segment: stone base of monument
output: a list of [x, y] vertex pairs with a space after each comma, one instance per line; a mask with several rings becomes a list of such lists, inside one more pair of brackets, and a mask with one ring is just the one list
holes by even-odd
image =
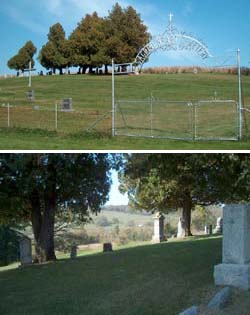
[[238, 264], [219, 264], [214, 267], [214, 276], [215, 284], [218, 285], [227, 285], [239, 288], [245, 290], [249, 290], [250, 288], [250, 264], [242, 264], [244, 265]]

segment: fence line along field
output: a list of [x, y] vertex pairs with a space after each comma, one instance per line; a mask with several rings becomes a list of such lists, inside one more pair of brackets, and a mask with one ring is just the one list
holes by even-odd
[[[31, 101], [27, 99], [28, 86], [28, 78], [10, 78], [0, 80], [0, 124], [2, 136], [20, 133], [27, 129], [41, 129], [47, 131], [57, 131], [56, 135], [63, 141], [68, 137], [89, 132], [91, 137], [92, 147], [95, 149], [95, 133], [101, 134], [109, 143], [108, 147], [112, 150], [112, 143], [120, 140], [111, 138], [111, 76], [81, 75], [67, 75], [63, 76], [33, 76], [31, 89], [35, 91], [35, 98]], [[166, 73], [162, 74], [143, 74], [139, 76], [116, 76], [115, 100], [122, 100], [147, 100], [152, 96], [155, 100], [194, 102], [202, 100], [233, 100], [238, 101], [238, 94], [237, 75], [224, 73], [173, 73], [175, 74]], [[205, 113], [199, 120], [199, 129], [208, 130], [209, 135], [217, 128], [220, 121], [226, 123], [226, 132], [230, 135], [235, 129], [235, 125], [230, 128], [230, 122], [234, 123], [232, 116], [232, 110], [227, 111], [225, 106], [221, 106], [216, 116], [206, 108]], [[167, 127], [173, 125], [177, 135], [183, 124], [189, 126], [185, 114], [178, 127], [179, 110], [171, 110], [171, 123], [169, 114], [157, 103], [157, 111], [153, 117], [158, 129], [157, 134], [162, 134], [161, 129], [164, 128], [168, 131]], [[250, 82], [248, 76], [243, 76], [243, 93], [245, 108], [250, 104]], [[143, 121], [149, 126], [150, 120], [143, 115], [148, 115], [148, 110], [144, 111], [134, 103], [133, 112], [140, 116], [139, 121]], [[68, 112], [61, 111], [61, 102], [63, 98], [73, 98], [73, 110]], [[244, 116], [243, 134], [245, 140], [248, 135], [248, 128], [250, 115], [247, 111]], [[149, 139], [138, 139], [137, 150], [148, 146]], [[130, 148], [125, 140], [114, 146], [121, 149]], [[47, 148], [53, 148], [48, 135]], [[151, 144], [157, 147], [157, 139], [151, 139]], [[136, 117], [132, 117], [128, 124], [132, 126]], [[223, 149], [224, 145], [222, 141], [217, 147]], [[190, 149], [195, 145], [190, 142]], [[14, 127], [15, 132], [9, 132]], [[96, 148], [101, 148], [98, 142]], [[164, 144], [169, 143], [165, 139]], [[239, 147], [245, 145], [241, 143]], [[39, 136], [37, 142], [39, 143]]]

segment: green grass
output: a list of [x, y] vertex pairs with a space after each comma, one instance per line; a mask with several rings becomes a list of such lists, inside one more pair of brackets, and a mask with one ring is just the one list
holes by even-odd
[[74, 260], [63, 259], [54, 263], [0, 272], [0, 291], [1, 299], [0, 310], [1, 314], [21, 315], [28, 314], [40, 315], [45, 314], [49, 315], [64, 314], [76, 315], [80, 314], [89, 315], [158, 315], [162, 314], [175, 315], [184, 309], [194, 304], [201, 304], [208, 293], [213, 290], [213, 267], [221, 261], [221, 238], [204, 238], [184, 241], [177, 241], [117, 250], [112, 253], [102, 253], [78, 258]]
[[[119, 137], [111, 138], [111, 114], [99, 123], [91, 133], [86, 133], [87, 129], [99, 118], [111, 111], [111, 76], [72, 75], [70, 76], [54, 76], [34, 77], [32, 82], [36, 97], [35, 102], [29, 102], [26, 97], [28, 78], [22, 78], [0, 79], [0, 104], [11, 103], [10, 114], [10, 124], [11, 128], [7, 128], [7, 107], [0, 107], [0, 149], [42, 149], [71, 149], [130, 150], [134, 149], [151, 150], [211, 150], [216, 149], [231, 150], [240, 149], [244, 150], [249, 149], [249, 142], [245, 140], [239, 143], [229, 142], [211, 142], [173, 141], [162, 139]], [[152, 94], [155, 98], [173, 101], [190, 101], [204, 99], [212, 99], [216, 90], [219, 99], [232, 99], [237, 100], [237, 76], [225, 74], [202, 73], [197, 75], [191, 74], [148, 75], [134, 76], [116, 76], [116, 99], [146, 99]], [[230, 137], [233, 131], [231, 127], [232, 117], [222, 105], [215, 118], [204, 106], [204, 111], [199, 120], [198, 132], [202, 135], [212, 136], [214, 132], [220, 136], [224, 133]], [[187, 121], [187, 113], [176, 111], [173, 107], [168, 114], [158, 104], [160, 117], [154, 117], [157, 127], [154, 135], [172, 135], [168, 128], [174, 130], [175, 135], [188, 134], [190, 125]], [[138, 110], [137, 106], [132, 106], [124, 117], [131, 125], [136, 124], [146, 132], [149, 125], [148, 113], [145, 115], [145, 109]], [[58, 131], [54, 132], [54, 109], [55, 103], [59, 104], [63, 97], [72, 97], [74, 111], [70, 113], [58, 112]], [[244, 101], [246, 105], [250, 104], [250, 82], [249, 77], [243, 77]], [[117, 122], [124, 130], [124, 123], [118, 112]], [[225, 128], [219, 130], [216, 125], [218, 120], [223, 122]], [[244, 129], [245, 139], [249, 133]], [[32, 109], [34, 105], [39, 106], [37, 110]], [[134, 134], [141, 133], [138, 128]], [[139, 113], [139, 115], [133, 115], [133, 111]], [[178, 123], [180, 116], [183, 120]]]

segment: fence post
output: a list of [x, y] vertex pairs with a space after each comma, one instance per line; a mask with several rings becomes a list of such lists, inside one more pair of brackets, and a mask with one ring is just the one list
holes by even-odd
[[8, 102], [7, 107], [7, 122], [9, 128], [10, 126], [10, 105]]
[[114, 59], [112, 59], [112, 135], [114, 138], [115, 134], [115, 78]]
[[153, 127], [153, 96], [151, 92], [150, 103], [150, 136], [153, 137], [152, 129]]
[[241, 74], [240, 56], [240, 49], [238, 49], [237, 52], [237, 57], [238, 75], [238, 93], [239, 113], [238, 111], [239, 126], [238, 137], [240, 141], [242, 138], [242, 97]]
[[56, 102], [55, 104], [55, 130], [57, 130], [58, 126], [58, 107]]

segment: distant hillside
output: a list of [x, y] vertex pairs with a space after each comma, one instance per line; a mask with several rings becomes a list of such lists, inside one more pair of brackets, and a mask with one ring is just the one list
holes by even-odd
[[104, 206], [102, 209], [102, 211], [111, 211], [124, 213], [137, 214], [148, 216], [152, 215], [152, 214], [145, 211], [136, 210], [127, 205], [107, 205], [109, 206]]

